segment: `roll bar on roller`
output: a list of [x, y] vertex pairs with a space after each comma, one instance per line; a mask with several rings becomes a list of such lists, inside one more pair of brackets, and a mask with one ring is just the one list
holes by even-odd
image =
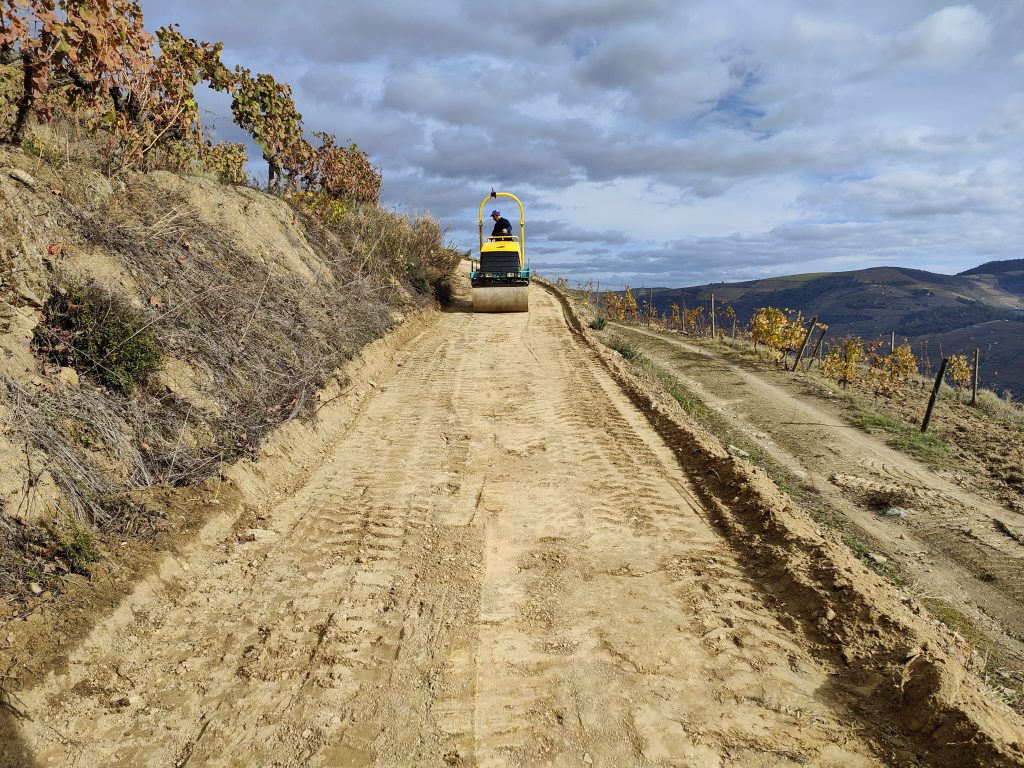
[[520, 268], [523, 268], [525, 261], [525, 212], [523, 204], [514, 194], [506, 192], [496, 192], [492, 189], [490, 195], [484, 199], [480, 204], [478, 212], [478, 223], [480, 248], [482, 249], [484, 240], [483, 231], [483, 210], [490, 200], [495, 200], [499, 197], [506, 197], [515, 201], [519, 208], [520, 212], [520, 235], [519, 239], [520, 249]]

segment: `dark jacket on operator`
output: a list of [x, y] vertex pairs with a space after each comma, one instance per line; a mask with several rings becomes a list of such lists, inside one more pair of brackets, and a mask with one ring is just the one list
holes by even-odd
[[491, 236], [497, 236], [512, 235], [512, 227], [509, 221], [505, 217], [500, 217], [496, 222]]

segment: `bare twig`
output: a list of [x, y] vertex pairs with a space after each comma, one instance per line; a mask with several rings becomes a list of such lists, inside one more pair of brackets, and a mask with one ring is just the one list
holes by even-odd
[[249, 320], [238, 341], [238, 346], [242, 347], [244, 341], [250, 330], [259, 310], [262, 299], [272, 275], [272, 263], [268, 262], [267, 269], [267, 276], [262, 286], [252, 313]]
[[169, 468], [167, 474], [167, 478], [173, 472], [180, 446], [192, 412], [193, 406], [190, 404], [177, 439], [174, 450], [172, 454]]

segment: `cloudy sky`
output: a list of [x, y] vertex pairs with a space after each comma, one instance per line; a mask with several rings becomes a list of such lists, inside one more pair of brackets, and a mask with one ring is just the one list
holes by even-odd
[[[1024, 0], [984, 0], [959, 6], [924, 0], [761, 0], [541, 0], [337, 2], [318, 0], [141, 0], [149, 28], [175, 20], [189, 36], [225, 42], [225, 62], [271, 73], [292, 85], [308, 130], [330, 131], [366, 149], [384, 173], [383, 203], [399, 210], [428, 210], [450, 226], [449, 237], [460, 248], [476, 247], [476, 206], [492, 187], [517, 193], [527, 205], [527, 253], [541, 273], [640, 286], [674, 286], [889, 264], [953, 273], [988, 260], [1024, 257]], [[228, 103], [209, 98], [210, 120], [225, 137], [232, 137]]]

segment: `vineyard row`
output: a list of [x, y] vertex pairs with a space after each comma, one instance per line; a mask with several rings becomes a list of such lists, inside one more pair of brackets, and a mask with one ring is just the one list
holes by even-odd
[[[806, 319], [800, 310], [763, 307], [756, 310], [748, 323], [741, 325], [733, 308], [727, 304], [709, 312], [702, 306], [687, 308], [672, 302], [667, 312], [662, 313], [650, 303], [639, 305], [632, 290], [626, 285], [621, 293], [612, 291], [594, 292], [585, 287], [574, 291], [579, 298], [584, 298], [593, 304], [599, 316], [620, 322], [642, 324], [661, 329], [702, 336], [728, 337], [730, 330], [733, 338], [751, 343], [755, 350], [762, 348], [768, 350], [777, 366], [787, 366], [792, 355], [797, 357], [794, 368], [804, 356], [819, 360], [821, 373], [844, 389], [855, 382], [866, 384], [875, 397], [893, 398], [909, 385], [931, 376], [930, 365], [923, 366], [908, 343], [899, 344], [865, 340], [854, 335], [826, 341], [827, 325], [816, 318]], [[945, 359], [943, 378], [960, 394], [974, 383], [974, 369], [966, 355], [954, 354]], [[569, 290], [567, 281], [559, 278], [558, 283], [563, 290]]]

